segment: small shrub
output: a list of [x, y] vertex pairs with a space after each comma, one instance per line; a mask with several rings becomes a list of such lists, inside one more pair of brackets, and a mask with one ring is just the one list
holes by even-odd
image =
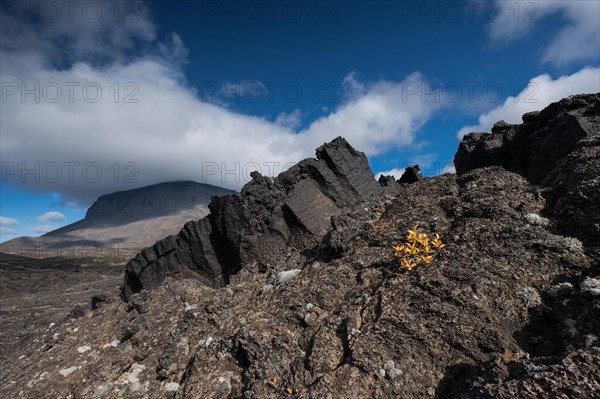
[[400, 268], [410, 271], [421, 264], [429, 264], [433, 258], [436, 251], [442, 249], [447, 245], [442, 242], [440, 234], [435, 233], [431, 239], [427, 234], [418, 232], [418, 226], [414, 226], [412, 230], [408, 230], [408, 233], [405, 239], [405, 243], [402, 243], [392, 248], [395, 256], [400, 256]]

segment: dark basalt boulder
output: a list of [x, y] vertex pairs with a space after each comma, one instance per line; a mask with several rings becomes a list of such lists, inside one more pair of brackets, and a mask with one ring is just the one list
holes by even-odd
[[531, 191], [544, 195], [548, 202], [545, 211], [545, 215], [552, 218], [563, 232], [580, 239], [587, 245], [600, 246], [600, 190], [600, 166], [594, 160], [600, 158], [600, 93], [571, 96], [550, 105], [541, 111], [528, 113], [523, 116], [523, 124], [511, 125], [502, 121], [495, 124], [491, 134], [481, 133], [471, 133], [464, 137], [455, 156], [454, 161], [458, 175], [464, 174], [474, 169], [487, 166], [498, 165], [509, 171], [517, 173], [529, 180]]
[[573, 151], [582, 139], [600, 134], [600, 94], [574, 95], [550, 105], [540, 112], [534, 112], [523, 115], [523, 124], [512, 125], [502, 121], [495, 124], [491, 133], [472, 133], [465, 135], [454, 158], [457, 174], [461, 175], [476, 168], [498, 165], [509, 171], [517, 173], [525, 177], [535, 184], [539, 184], [550, 172], [557, 162]]
[[396, 180], [394, 176], [390, 175], [381, 175], [379, 179], [378, 180], [379, 184], [383, 187], [388, 187], [393, 186], [396, 182]]
[[127, 264], [123, 292], [125, 298], [143, 289], [157, 288], [168, 276], [178, 278], [194, 278], [211, 287], [218, 287], [228, 283], [230, 275], [237, 273], [246, 262], [256, 262], [261, 270], [266, 270], [276, 265], [281, 268], [293, 258], [310, 254], [312, 250], [316, 251], [322, 239], [331, 228], [331, 217], [339, 214], [342, 210], [394, 190], [386, 190], [375, 179], [364, 154], [351, 147], [345, 139], [340, 137], [316, 149], [316, 159], [305, 159], [275, 178], [265, 177], [256, 172], [252, 173], [252, 181], [244, 186], [241, 193], [213, 198], [209, 206], [211, 213], [205, 219], [188, 222], [177, 236], [170, 236], [143, 250]]
[[419, 165], [416, 165], [405, 168], [403, 175], [400, 178], [398, 182], [402, 184], [403, 183], [411, 184], [423, 179], [423, 177], [420, 173], [420, 169]]

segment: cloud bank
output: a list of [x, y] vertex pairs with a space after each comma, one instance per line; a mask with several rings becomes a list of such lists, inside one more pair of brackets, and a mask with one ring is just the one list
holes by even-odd
[[[313, 155], [316, 147], [340, 135], [344, 136], [358, 149], [371, 156], [390, 149], [416, 144], [418, 130], [442, 104], [423, 101], [420, 95], [406, 96], [404, 88], [408, 84], [426, 87], [428, 82], [417, 72], [401, 81], [360, 82], [353, 73], [344, 80], [347, 101], [303, 130], [299, 130], [301, 113], [282, 114], [275, 122], [260, 117], [236, 113], [224, 106], [202, 101], [194, 88], [186, 84], [181, 67], [186, 63], [187, 50], [176, 33], [160, 39], [144, 2], [126, 16], [136, 22], [127, 23], [110, 17], [110, 10], [102, 10], [101, 14], [108, 16], [94, 23], [76, 12], [73, 20], [64, 18], [52, 23], [25, 24], [17, 12], [5, 12], [1, 45], [2, 97], [2, 181], [39, 190], [60, 193], [64, 200], [87, 205], [99, 195], [165, 181], [189, 179], [239, 189], [253, 169], [266, 174], [276, 174], [292, 163]], [[82, 7], [91, 2], [77, 2]]]
[[0, 234], [3, 235], [17, 235], [17, 231], [10, 227], [14, 227], [20, 225], [19, 221], [13, 218], [6, 217], [2, 216], [0, 216]]
[[20, 224], [17, 219], [6, 217], [0, 216], [0, 226], [16, 226]]
[[488, 32], [491, 39], [497, 42], [511, 42], [522, 38], [531, 33], [542, 26], [550, 16], [559, 14], [566, 23], [543, 50], [542, 62], [560, 66], [579, 61], [592, 61], [597, 63], [600, 59], [600, 3], [596, 1], [584, 0], [562, 0], [542, 1], [520, 0], [512, 1], [494, 0], [493, 2], [500, 11], [498, 17], [488, 24]]
[[37, 218], [39, 222], [46, 223], [50, 223], [59, 221], [63, 221], [66, 219], [65, 215], [60, 212], [54, 211], [50, 211], [52, 212], [46, 212], [45, 214], [41, 215]]

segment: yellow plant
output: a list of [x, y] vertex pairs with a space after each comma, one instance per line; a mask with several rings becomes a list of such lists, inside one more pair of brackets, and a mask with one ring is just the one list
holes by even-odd
[[432, 240], [427, 234], [418, 232], [418, 227], [416, 224], [411, 231], [410, 228], [404, 242], [392, 247], [395, 256], [401, 256], [400, 261], [400, 267], [409, 271], [412, 270], [420, 264], [430, 264], [433, 258], [435, 251], [442, 249], [447, 245], [442, 242], [440, 234], [434, 233]]
[[292, 395], [296, 392], [294, 388], [290, 386], [288, 386], [285, 388], [281, 387], [279, 388], [277, 387], [279, 379], [279, 377], [275, 375], [272, 379], [268, 380], [268, 384], [270, 385], [274, 388], [278, 390], [280, 390], [288, 394], [286, 396]]

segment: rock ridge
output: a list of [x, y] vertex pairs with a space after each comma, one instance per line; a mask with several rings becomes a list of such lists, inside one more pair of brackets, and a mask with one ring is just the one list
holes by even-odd
[[600, 118], [599, 113], [600, 94], [584, 94], [571, 96], [549, 105], [541, 111], [531, 112], [523, 115], [523, 123], [514, 125], [501, 121], [494, 125], [491, 133], [472, 133], [465, 135], [460, 144], [454, 159], [457, 174], [461, 175], [476, 168], [498, 165], [509, 171], [520, 174], [534, 184], [541, 184], [557, 162], [573, 151], [581, 140], [600, 134]]
[[556, 222], [556, 227], [564, 233], [580, 239], [589, 246], [600, 246], [600, 214], [596, 211], [600, 202], [600, 165], [595, 161], [600, 155], [598, 148], [600, 141], [600, 93], [571, 96], [549, 105], [541, 111], [531, 112], [523, 115], [523, 123], [514, 125], [501, 121], [495, 124], [491, 133], [473, 133], [465, 135], [454, 158], [457, 174], [461, 175], [477, 168], [496, 165], [525, 177], [530, 183], [529, 190], [545, 197], [548, 201], [544, 211], [546, 216], [553, 218]]
[[125, 299], [144, 288], [149, 289], [158, 287], [167, 276], [179, 278], [194, 278], [211, 287], [218, 287], [227, 284], [230, 276], [236, 273], [248, 262], [255, 262], [261, 270], [280, 268], [316, 253], [321, 241], [331, 228], [331, 218], [354, 206], [385, 194], [393, 194], [396, 188], [392, 186], [384, 187], [375, 180], [364, 153], [357, 151], [342, 136], [316, 149], [316, 159], [305, 159], [274, 178], [263, 176], [256, 171], [251, 174], [252, 180], [243, 187], [240, 193], [213, 198], [209, 205], [210, 213], [206, 218], [188, 222], [178, 235], [170, 236], [143, 250], [127, 264], [123, 292]]

